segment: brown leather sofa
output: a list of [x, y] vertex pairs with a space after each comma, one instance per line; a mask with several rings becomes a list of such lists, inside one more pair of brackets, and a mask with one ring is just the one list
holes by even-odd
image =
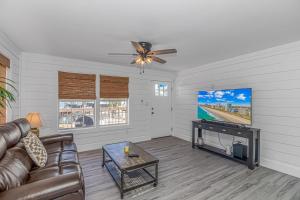
[[30, 125], [26, 119], [19, 119], [12, 122], [0, 126], [0, 200], [21, 200], [36, 199], [47, 200], [51, 199], [64, 200], [70, 199], [75, 200], [81, 200], [85, 198], [83, 174], [78, 159], [77, 149], [73, 139], [73, 134], [62, 134], [45, 137], [40, 138], [46, 148], [48, 155], [48, 160], [46, 166], [42, 168], [35, 166], [25, 150], [24, 145], [20, 142], [21, 138], [25, 137], [30, 129]]

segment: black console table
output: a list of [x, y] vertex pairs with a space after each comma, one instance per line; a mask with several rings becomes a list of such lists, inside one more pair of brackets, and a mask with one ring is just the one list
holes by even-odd
[[[215, 122], [203, 120], [192, 121], [193, 130], [192, 128], [192, 148], [198, 147], [197, 148], [220, 154], [222, 156], [238, 162], [247, 165], [249, 169], [254, 170], [255, 166], [259, 166], [260, 160], [260, 129], [246, 127], [238, 125], [219, 122]], [[232, 155], [227, 155], [224, 150], [205, 144], [198, 144], [195, 140], [195, 128], [198, 128], [198, 134], [197, 136], [202, 138], [202, 130], [207, 130], [220, 133], [249, 139], [248, 140], [248, 154], [246, 160], [236, 158]]]

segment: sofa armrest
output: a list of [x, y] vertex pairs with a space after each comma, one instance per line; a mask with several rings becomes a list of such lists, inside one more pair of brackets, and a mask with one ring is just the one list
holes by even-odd
[[48, 200], [56, 198], [72, 193], [82, 190], [84, 186], [82, 185], [79, 173], [68, 173], [70, 174], [61, 175], [43, 180], [38, 181], [23, 185], [0, 193], [0, 199], [11, 200], [33, 200], [31, 199], [40, 200]]
[[40, 139], [42, 142], [42, 143], [46, 144], [58, 142], [63, 141], [68, 141], [72, 142], [73, 140], [73, 134], [71, 133], [67, 133], [65, 134], [58, 134], [42, 137], [40, 137]]

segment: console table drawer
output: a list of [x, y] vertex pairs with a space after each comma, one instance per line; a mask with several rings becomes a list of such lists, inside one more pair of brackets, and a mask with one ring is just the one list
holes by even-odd
[[236, 131], [238, 130], [228, 130], [231, 132], [229, 134], [240, 137], [249, 138], [251, 133]]
[[234, 129], [233, 129], [226, 127], [210, 125], [206, 124], [201, 124], [199, 128], [203, 128], [202, 129], [211, 131], [216, 132], [227, 134], [240, 137], [248, 138], [252, 132], [251, 131], [247, 132], [249, 131], [242, 131]]

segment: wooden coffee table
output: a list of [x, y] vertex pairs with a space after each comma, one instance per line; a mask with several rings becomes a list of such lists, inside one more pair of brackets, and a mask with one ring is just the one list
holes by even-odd
[[[152, 183], [155, 188], [158, 183], [158, 166], [159, 160], [134, 143], [128, 142], [119, 142], [121, 143], [108, 144], [103, 146], [103, 158], [102, 167], [106, 167], [119, 189], [121, 194], [121, 198], [123, 198], [125, 192], [127, 192]], [[124, 153], [124, 147], [129, 145], [129, 153], [139, 154], [139, 157], [128, 157], [128, 155]], [[153, 175], [147, 170], [152, 167], [156, 168]]]

